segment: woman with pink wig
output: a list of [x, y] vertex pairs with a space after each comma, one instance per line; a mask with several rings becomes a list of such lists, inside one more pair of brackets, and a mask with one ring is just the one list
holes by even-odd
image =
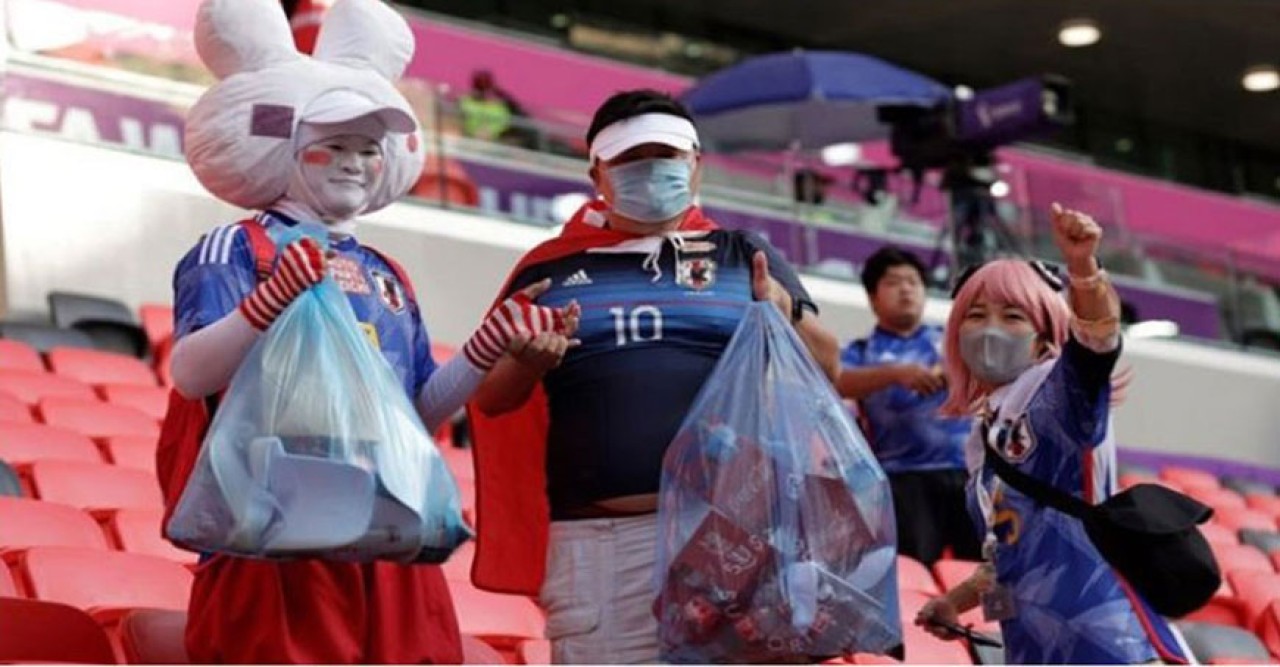
[[1186, 658], [1167, 622], [1113, 570], [1093, 545], [1079, 520], [1042, 505], [1004, 484], [986, 457], [997, 455], [1022, 472], [1090, 503], [1101, 502], [1115, 491], [1115, 445], [1109, 413], [1115, 386], [1112, 376], [1120, 353], [1119, 298], [1095, 258], [1103, 230], [1090, 216], [1053, 205], [1053, 237], [1065, 260], [1068, 273], [1065, 299], [1063, 281], [1041, 263], [1007, 259], [990, 262], [961, 277], [946, 330], [945, 363], [951, 392], [942, 413], [977, 417], [966, 448], [969, 507], [984, 536], [986, 561], [969, 580], [928, 603], [915, 620], [938, 637], [951, 638], [960, 614], [982, 604], [987, 619], [1000, 621], [1008, 664], [1126, 664], [1156, 662], [1184, 663]]

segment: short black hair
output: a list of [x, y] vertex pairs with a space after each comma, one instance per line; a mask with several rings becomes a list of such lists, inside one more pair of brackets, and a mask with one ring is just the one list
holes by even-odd
[[927, 282], [925, 265], [913, 252], [890, 245], [881, 248], [874, 253], [866, 260], [861, 275], [861, 281], [868, 294], [874, 294], [881, 279], [892, 268], [905, 265], [910, 266], [917, 271], [923, 284]]
[[596, 110], [586, 135], [586, 140], [588, 147], [601, 130], [616, 122], [648, 113], [663, 113], [683, 118], [693, 123], [692, 114], [681, 102], [669, 94], [651, 89], [637, 89], [615, 93], [610, 97]]

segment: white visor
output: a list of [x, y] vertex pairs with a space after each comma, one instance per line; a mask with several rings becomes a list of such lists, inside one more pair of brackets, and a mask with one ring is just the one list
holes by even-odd
[[331, 125], [343, 123], [366, 116], [373, 116], [379, 119], [387, 131], [398, 133], [412, 133], [416, 128], [416, 121], [402, 110], [380, 104], [362, 94], [349, 90], [338, 89], [326, 92], [315, 98], [303, 109], [300, 120], [305, 123], [324, 125]]
[[611, 160], [627, 150], [640, 145], [651, 143], [666, 145], [682, 151], [695, 150], [699, 144], [696, 129], [690, 121], [681, 117], [665, 113], [648, 113], [618, 121], [607, 126], [597, 134], [590, 147], [590, 156], [592, 160]]

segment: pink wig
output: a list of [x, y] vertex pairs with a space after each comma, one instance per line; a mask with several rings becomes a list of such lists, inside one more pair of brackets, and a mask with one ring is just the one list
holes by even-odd
[[972, 376], [960, 353], [959, 332], [965, 314], [980, 297], [1021, 308], [1027, 313], [1041, 341], [1046, 343], [1046, 356], [1056, 356], [1066, 341], [1071, 312], [1066, 302], [1025, 260], [1002, 259], [993, 261], [979, 268], [964, 284], [954, 299], [945, 331], [944, 365], [949, 387], [949, 396], [939, 410], [941, 415], [962, 416], [971, 414], [973, 405], [993, 388], [982, 384]]

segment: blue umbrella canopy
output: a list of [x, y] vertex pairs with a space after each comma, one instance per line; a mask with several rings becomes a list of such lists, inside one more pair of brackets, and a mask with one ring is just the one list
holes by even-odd
[[723, 151], [783, 149], [795, 146], [812, 150], [837, 143], [883, 138], [888, 135], [890, 127], [879, 120], [877, 109], [888, 106], [931, 107], [950, 97], [949, 89], [932, 79], [869, 56], [849, 52], [797, 51], [754, 57], [706, 77], [681, 96], [696, 118], [703, 143], [710, 149]]

